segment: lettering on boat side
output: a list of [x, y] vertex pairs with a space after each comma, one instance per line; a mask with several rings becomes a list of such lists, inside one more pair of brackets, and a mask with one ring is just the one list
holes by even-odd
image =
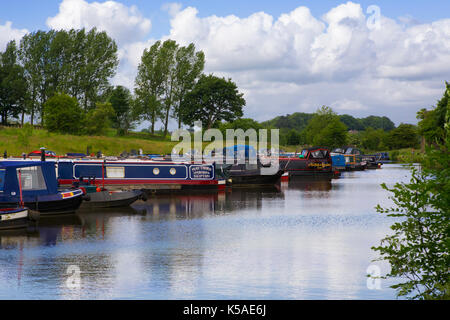
[[183, 308], [183, 315], [202, 315], [209, 316], [212, 318], [219, 314], [234, 315], [252, 315], [256, 316], [265, 317], [266, 313], [266, 305], [262, 305], [250, 304], [251, 305], [243, 304], [230, 304], [225, 307], [211, 306], [196, 306], [193, 304], [188, 305]]
[[192, 179], [212, 179], [213, 177], [213, 168], [212, 166], [208, 166], [192, 165], [190, 168], [190, 175]]

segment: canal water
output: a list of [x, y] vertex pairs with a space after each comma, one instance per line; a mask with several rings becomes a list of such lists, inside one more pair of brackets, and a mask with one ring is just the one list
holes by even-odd
[[295, 181], [282, 183], [280, 187], [253, 189], [234, 189], [227, 192], [153, 197], [145, 202], [137, 202], [130, 208], [91, 212], [79, 212], [75, 215], [43, 219], [35, 232], [0, 232], [0, 299], [395, 299], [395, 291], [388, 287], [394, 283], [386, 280], [375, 281], [367, 278], [367, 273], [386, 272], [390, 270], [386, 263], [372, 261], [378, 255], [370, 249], [389, 233], [393, 219], [376, 212], [375, 205], [390, 206], [389, 194], [379, 186], [384, 182], [391, 186], [396, 182], [409, 180], [409, 170], [401, 165], [389, 164], [378, 170], [344, 173], [341, 178], [331, 181]]

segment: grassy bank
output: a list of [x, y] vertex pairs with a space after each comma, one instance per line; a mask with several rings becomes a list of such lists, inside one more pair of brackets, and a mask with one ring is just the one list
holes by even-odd
[[60, 155], [70, 152], [80, 152], [85, 153], [88, 146], [90, 146], [91, 153], [100, 150], [106, 155], [118, 155], [124, 151], [137, 150], [141, 149], [146, 153], [170, 153], [176, 142], [171, 142], [170, 137], [165, 139], [160, 136], [153, 136], [149, 134], [135, 134], [128, 136], [121, 137], [103, 136], [87, 136], [65, 135], [55, 133], [51, 133], [45, 130], [32, 130], [30, 135], [25, 134], [24, 130], [17, 128], [10, 128], [0, 127], [0, 151], [2, 155], [6, 149], [9, 155], [20, 156], [23, 152], [27, 153], [34, 150], [44, 147], [55, 152]]

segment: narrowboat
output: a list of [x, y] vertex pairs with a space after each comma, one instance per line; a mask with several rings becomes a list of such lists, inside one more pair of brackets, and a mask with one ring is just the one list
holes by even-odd
[[362, 152], [358, 149], [351, 147], [345, 147], [341, 148], [336, 148], [331, 152], [334, 154], [340, 154], [344, 156], [345, 160], [345, 170], [348, 171], [358, 171], [365, 170], [367, 164], [362, 158]]
[[[263, 174], [263, 168], [271, 166], [270, 159], [264, 158], [270, 161], [265, 164], [261, 163], [261, 159], [252, 146], [244, 145], [236, 145], [234, 146], [223, 148], [222, 153], [223, 157], [220, 162], [225, 164], [218, 165], [226, 178], [231, 179], [231, 185], [243, 187], [253, 185], [271, 185], [279, 183], [284, 170], [277, 169], [273, 174]], [[232, 164], [226, 163], [228, 161]]]
[[90, 160], [78, 159], [60, 159], [57, 163], [57, 177], [60, 185], [69, 187], [75, 182], [79, 181], [80, 177], [95, 177], [98, 184], [112, 191], [117, 190], [128, 190], [139, 189], [154, 192], [210, 189], [217, 190], [225, 188], [226, 180], [216, 175], [216, 168], [214, 163], [210, 164], [200, 163], [165, 161], [160, 161], [136, 159], [115, 160], [97, 159]]
[[363, 160], [366, 164], [366, 169], [380, 169], [382, 164], [381, 162], [377, 161], [377, 160], [376, 156], [368, 155], [363, 155], [362, 158], [362, 162]]
[[41, 216], [57, 214], [72, 213], [76, 211], [81, 204], [83, 195], [83, 191], [79, 189], [59, 191], [56, 176], [55, 162], [31, 161], [0, 161], [0, 208], [9, 208], [16, 207], [21, 201], [21, 197], [24, 206], [34, 211], [38, 211]]
[[280, 169], [289, 173], [289, 178], [294, 177], [300, 177], [323, 178], [331, 179], [339, 176], [339, 172], [332, 169], [332, 161], [330, 153], [328, 149], [320, 147], [314, 147], [312, 148], [304, 149], [300, 154], [293, 157], [280, 157], [279, 159]]

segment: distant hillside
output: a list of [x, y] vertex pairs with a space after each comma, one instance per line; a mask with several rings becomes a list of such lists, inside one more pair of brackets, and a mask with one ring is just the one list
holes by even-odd
[[[350, 115], [345, 114], [339, 116], [341, 121], [347, 126], [349, 130], [355, 130], [362, 131], [369, 127], [376, 129], [382, 129], [386, 131], [389, 131], [395, 128], [395, 125], [388, 117], [370, 116], [363, 118], [356, 118]], [[276, 118], [260, 123], [266, 127], [271, 127], [286, 130], [294, 129], [300, 132], [307, 126], [308, 122], [315, 114], [309, 113], [305, 113], [297, 112], [289, 115], [274, 117]]]

